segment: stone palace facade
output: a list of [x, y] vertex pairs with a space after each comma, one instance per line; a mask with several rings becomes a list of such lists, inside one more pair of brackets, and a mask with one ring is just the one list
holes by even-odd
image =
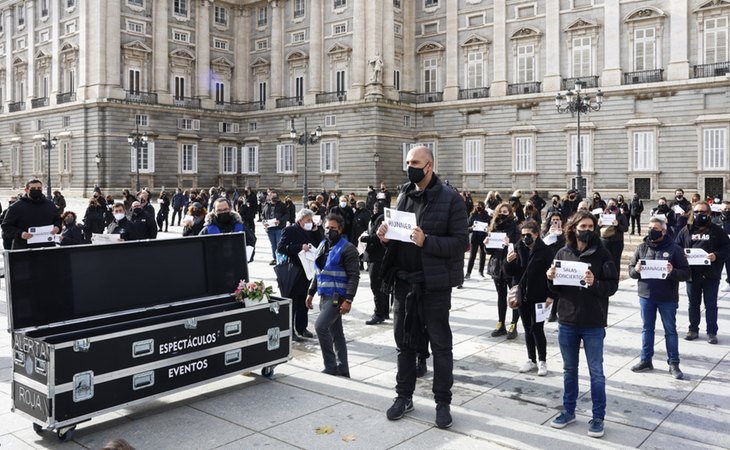
[[[138, 171], [143, 187], [276, 186], [299, 197], [306, 173], [310, 190], [330, 189], [363, 192], [366, 186], [384, 181], [390, 186], [404, 182], [404, 155], [412, 144], [424, 143], [435, 151], [437, 172], [455, 186], [474, 191], [526, 189], [563, 193], [575, 177], [578, 139], [577, 117], [556, 112], [555, 96], [583, 82], [583, 93], [593, 98], [599, 88], [606, 95], [602, 110], [581, 117], [581, 156], [588, 189], [609, 194], [639, 192], [645, 198], [672, 193], [676, 187], [710, 196], [729, 193], [730, 59], [728, 42], [730, 5], [726, 0], [191, 0], [0, 0], [0, 190], [9, 191], [33, 176], [46, 180], [49, 168], [44, 136], [56, 137], [58, 144], [49, 151], [52, 186], [74, 194], [87, 194], [95, 184], [114, 193], [123, 187], [134, 187]], [[290, 138], [291, 127], [303, 134], [305, 119], [310, 133], [321, 125], [322, 139], [305, 148]], [[149, 139], [145, 147], [131, 148], [127, 137], [137, 130]]]

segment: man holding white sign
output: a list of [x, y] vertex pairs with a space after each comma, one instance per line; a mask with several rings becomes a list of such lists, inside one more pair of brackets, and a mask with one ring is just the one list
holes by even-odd
[[422, 347], [426, 337], [430, 340], [433, 356], [433, 390], [436, 403], [436, 427], [447, 428], [453, 424], [449, 406], [452, 398], [453, 372], [452, 334], [449, 322], [449, 314], [451, 303], [451, 289], [463, 283], [464, 253], [468, 245], [467, 216], [464, 202], [456, 191], [445, 186], [435, 174], [433, 154], [426, 146], [416, 146], [408, 152], [407, 159], [409, 183], [404, 184], [397, 200], [397, 211], [414, 214], [417, 224], [410, 233], [410, 243], [388, 239], [390, 227], [385, 221], [378, 229], [377, 236], [387, 246], [383, 264], [384, 284], [394, 289], [394, 334], [398, 352], [396, 384], [397, 397], [387, 412], [388, 420], [397, 420], [413, 409], [412, 397], [416, 382], [417, 353]]
[[730, 254], [730, 239], [722, 228], [712, 223], [710, 218], [711, 210], [710, 206], [707, 202], [699, 201], [692, 206], [693, 214], [688, 225], [682, 228], [677, 237], [677, 243], [686, 250], [690, 250], [687, 259], [694, 259], [692, 253], [697, 253], [700, 249], [707, 253], [704, 257], [710, 264], [693, 265], [691, 261], [691, 280], [686, 283], [687, 294], [689, 298], [689, 329], [685, 337], [686, 340], [694, 340], [698, 338], [699, 326], [701, 319], [700, 307], [704, 298], [707, 340], [711, 344], [717, 344], [718, 318], [717, 298], [723, 265]]
[[[60, 232], [61, 226], [61, 220], [58, 209], [53, 202], [43, 195], [43, 185], [40, 180], [34, 179], [27, 182], [25, 188], [25, 194], [9, 207], [2, 223], [2, 233], [4, 239], [12, 239], [12, 249], [19, 249], [43, 247], [55, 247], [54, 236]], [[32, 228], [40, 231], [49, 230], [42, 239], [34, 239]]]
[[683, 374], [679, 367], [678, 338], [676, 324], [676, 315], [679, 299], [678, 287], [679, 282], [688, 280], [690, 276], [690, 268], [682, 248], [671, 240], [667, 232], [667, 223], [660, 219], [652, 218], [649, 222], [649, 232], [643, 243], [638, 246], [628, 266], [630, 278], [637, 279], [642, 321], [642, 344], [640, 361], [630, 369], [635, 372], [653, 370], [652, 358], [654, 354], [655, 323], [658, 310], [664, 329], [669, 372], [675, 379], [683, 379]]
[[[553, 428], [562, 428], [576, 421], [575, 410], [579, 390], [578, 375], [579, 353], [582, 340], [590, 376], [592, 407], [592, 419], [589, 424], [588, 435], [592, 437], [602, 437], [604, 433], [604, 420], [606, 405], [605, 377], [603, 371], [603, 344], [606, 333], [609, 299], [618, 289], [618, 273], [609, 252], [601, 245], [598, 233], [597, 219], [589, 211], [577, 211], [565, 226], [566, 246], [557, 252], [554, 263], [546, 273], [549, 288], [561, 298], [558, 307], [559, 331], [559, 341], [564, 367], [564, 382], [563, 411], [550, 423]], [[578, 285], [561, 285], [555, 282], [558, 271], [556, 266], [580, 261], [586, 268], [583, 273], [573, 273]]]

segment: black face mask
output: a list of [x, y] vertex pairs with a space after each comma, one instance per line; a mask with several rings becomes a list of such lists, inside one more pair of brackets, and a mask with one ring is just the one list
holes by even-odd
[[661, 239], [663, 235], [661, 230], [651, 229], [648, 234], [648, 238], [650, 241], [655, 242]]
[[576, 237], [578, 241], [585, 243], [589, 243], [594, 235], [594, 231], [590, 230], [583, 230], [581, 231], [576, 231]]
[[703, 227], [709, 224], [710, 220], [709, 216], [707, 214], [703, 213], [695, 213], [694, 216], [694, 224], [700, 227]]
[[64, 222], [67, 225], [71, 225], [76, 221], [74, 220], [76, 219], [69, 217], [65, 219]]
[[661, 212], [664, 212], [669, 210], [668, 206], [665, 204], [661, 204], [660, 206], [659, 204], [657, 210]]
[[723, 211], [722, 214], [723, 220], [727, 220], [730, 219], [730, 211]]
[[224, 213], [220, 213], [216, 214], [217, 218], [217, 221], [221, 224], [226, 225], [230, 223], [231, 223], [232, 219], [231, 213], [229, 212], [222, 212]]
[[31, 199], [34, 200], [40, 200], [43, 198], [43, 194], [42, 190], [38, 189], [30, 189], [28, 194]]
[[140, 215], [142, 213], [143, 209], [141, 208], [135, 208], [134, 207], [133, 212], [136, 215]]
[[683, 199], [683, 195], [677, 195], [676, 198], [676, 200], [681, 201]]
[[340, 235], [337, 230], [336, 230], [331, 229], [326, 231], [325, 236], [328, 241], [333, 244], [337, 242], [339, 239]]
[[420, 183], [425, 177], [425, 173], [424, 168], [422, 168], [408, 167], [408, 180], [416, 184]]
[[571, 199], [571, 201], [576, 199], [576, 196], [575, 195], [571, 195], [567, 198], [569, 198], [570, 201]]
[[532, 245], [535, 241], [532, 235], [525, 235], [522, 239], [523, 243], [528, 247]]

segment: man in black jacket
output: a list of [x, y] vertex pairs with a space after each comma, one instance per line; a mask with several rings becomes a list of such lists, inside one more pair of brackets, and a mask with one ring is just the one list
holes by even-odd
[[[655, 323], [658, 309], [664, 329], [666, 349], [670, 374], [677, 379], [683, 379], [683, 374], [679, 367], [679, 355], [676, 322], [676, 313], [679, 301], [678, 286], [680, 281], [688, 281], [690, 274], [690, 268], [682, 248], [674, 242], [668, 234], [666, 222], [657, 217], [649, 220], [649, 232], [644, 242], [638, 246], [629, 264], [629, 274], [631, 278], [638, 279], [638, 291], [640, 302], [642, 322], [642, 347], [640, 361], [630, 369], [635, 372], [641, 372], [653, 369], [652, 358], [654, 354]], [[666, 273], [664, 278], [644, 278], [644, 265], [641, 261], [656, 260], [666, 261]]]
[[430, 340], [434, 361], [434, 373], [433, 390], [436, 403], [436, 424], [440, 429], [452, 426], [450, 407], [452, 395], [453, 371], [452, 335], [449, 323], [449, 313], [451, 301], [451, 289], [463, 283], [464, 254], [468, 245], [467, 218], [464, 202], [456, 191], [445, 187], [434, 173], [433, 153], [425, 146], [417, 146], [408, 151], [407, 159], [409, 183], [403, 186], [397, 201], [397, 210], [415, 213], [417, 225], [411, 235], [412, 244], [384, 238], [389, 226], [385, 222], [378, 228], [378, 236], [387, 246], [383, 269], [394, 286], [394, 334], [398, 351], [397, 398], [387, 412], [388, 419], [397, 420], [413, 409], [412, 396], [415, 388], [417, 353], [426, 337]]
[[638, 194], [634, 194], [631, 202], [629, 208], [629, 213], [631, 225], [631, 235], [635, 235], [635, 229], [641, 235], [641, 214], [643, 213], [644, 207], [643, 203]]
[[47, 242], [30, 244], [26, 242], [33, 237], [30, 228], [53, 225], [51, 236], [58, 234], [61, 228], [61, 221], [59, 211], [54, 203], [43, 195], [43, 186], [41, 180], [33, 179], [26, 183], [25, 190], [25, 195], [9, 207], [1, 226], [4, 239], [13, 239], [12, 249], [19, 249], [43, 247], [52, 247], [56, 245], [53, 239]]
[[276, 250], [284, 228], [289, 219], [289, 214], [286, 205], [281, 201], [277, 192], [272, 190], [269, 196], [269, 201], [264, 204], [262, 211], [262, 215], [264, 222], [264, 227], [267, 233], [270, 242], [272, 254], [272, 260], [269, 265], [276, 265]]
[[154, 216], [152, 216], [145, 210], [140, 202], [136, 201], [132, 203], [132, 215], [129, 220], [130, 221], [129, 230], [130, 231], [124, 240], [134, 240], [155, 239], [157, 235], [157, 228], [155, 222]]
[[686, 283], [687, 294], [689, 298], [689, 329], [685, 337], [686, 341], [697, 339], [701, 317], [700, 307], [704, 297], [707, 339], [710, 344], [717, 344], [718, 316], [717, 299], [722, 270], [724, 263], [730, 254], [730, 239], [722, 228], [712, 223], [710, 218], [711, 208], [707, 202], [702, 201], [696, 203], [692, 206], [693, 212], [692, 221], [681, 230], [676, 239], [678, 244], [685, 249], [702, 249], [707, 253], [706, 260], [710, 263], [694, 265], [690, 260], [691, 270], [691, 280]]
[[374, 298], [374, 312], [371, 318], [365, 322], [368, 325], [375, 325], [384, 322], [384, 320], [389, 319], [389, 308], [388, 295], [382, 291], [382, 277], [381, 275], [382, 263], [385, 252], [383, 245], [377, 235], [377, 231], [380, 225], [384, 221], [384, 216], [377, 203], [373, 203], [373, 214], [370, 219], [369, 225], [368, 234], [359, 238], [360, 242], [364, 242], [366, 246], [363, 256], [363, 260], [368, 262], [368, 270], [371, 290]]

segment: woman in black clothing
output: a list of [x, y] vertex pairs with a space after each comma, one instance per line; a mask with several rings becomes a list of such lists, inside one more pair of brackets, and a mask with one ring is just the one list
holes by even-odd
[[[506, 334], [508, 339], [514, 339], [518, 336], [516, 326], [519, 318], [519, 313], [517, 309], [513, 310], [511, 322], [507, 331], [505, 324], [507, 309], [507, 292], [512, 283], [512, 278], [503, 271], [506, 260], [506, 256], [508, 252], [508, 243], [514, 244], [519, 240], [520, 236], [518, 225], [510, 205], [502, 202], [495, 211], [489, 230], [493, 232], [507, 233], [503, 248], [495, 249], [487, 248], [487, 253], [491, 255], [488, 266], [488, 271], [494, 281], [498, 296], [498, 322], [495, 329], [491, 334], [492, 337], [498, 337]], [[487, 237], [484, 244], [493, 238]]]
[[604, 214], [615, 214], [615, 219], [612, 225], [604, 226], [600, 227], [601, 242], [613, 257], [613, 261], [618, 273], [620, 274], [621, 258], [624, 246], [624, 235], [628, 230], [629, 225], [626, 216], [621, 213], [617, 205], [617, 200], [610, 198]]
[[596, 192], [594, 192], [593, 196], [593, 200], [590, 206], [590, 210], [591, 212], [597, 209], [602, 209], [602, 210], [606, 209], [606, 202], [602, 200], [600, 193]]
[[528, 360], [519, 370], [521, 374], [537, 370], [538, 376], [543, 376], [547, 375], [546, 356], [546, 338], [544, 332], [544, 321], [536, 322], [536, 305], [547, 302], [548, 294], [546, 272], [550, 268], [554, 255], [548, 246], [541, 240], [539, 224], [531, 220], [527, 220], [521, 226], [521, 239], [515, 246], [515, 250], [507, 254], [505, 270], [520, 286], [522, 294], [522, 302], [519, 309], [525, 332], [525, 339], [528, 356]]
[[189, 206], [187, 215], [183, 218], [183, 226], [182, 237], [193, 236], [197, 236], [204, 227], [205, 225], [205, 218], [208, 211], [198, 202], [194, 202]]
[[92, 234], [99, 234], [103, 233], [105, 227], [104, 222], [104, 215], [106, 211], [106, 208], [100, 205], [96, 197], [92, 197], [89, 201], [89, 205], [86, 210], [83, 221], [84, 221], [84, 229], [83, 229], [87, 243], [90, 242]]
[[389, 319], [389, 296], [381, 290], [382, 278], [381, 271], [385, 248], [377, 235], [377, 229], [385, 219], [379, 202], [373, 202], [373, 213], [369, 220], [368, 234], [359, 237], [359, 242], [365, 242], [366, 246], [363, 256], [363, 260], [368, 262], [368, 271], [371, 289], [374, 299], [374, 312], [371, 318], [365, 322], [368, 325], [375, 325]]
[[[542, 236], [542, 240], [552, 252], [554, 256], [560, 249], [564, 247], [566, 242], [564, 234], [562, 216], [558, 213], [548, 213], [543, 229]], [[553, 322], [557, 321], [557, 313], [559, 298], [557, 295], [553, 295], [553, 304], [548, 322]]]
[[484, 272], [486, 253], [486, 249], [484, 245], [484, 240], [487, 236], [486, 232], [473, 230], [475, 222], [489, 223], [490, 217], [486, 211], [485, 202], [478, 201], [474, 212], [469, 216], [468, 221], [469, 231], [471, 232], [470, 241], [470, 254], [466, 273], [464, 279], [469, 279], [476, 259], [477, 251], [479, 254], [479, 275], [484, 280]]
[[62, 216], [62, 223], [63, 229], [60, 235], [60, 246], [75, 245], [85, 244], [81, 229], [76, 222], [77, 218], [75, 213], [71, 211], [65, 211]]
[[163, 231], [162, 225], [165, 224], [165, 232], [169, 231], [168, 230], [168, 223], [170, 207], [170, 199], [167, 193], [163, 191], [160, 195], [159, 200], [159, 209], [156, 220], [159, 232]]

